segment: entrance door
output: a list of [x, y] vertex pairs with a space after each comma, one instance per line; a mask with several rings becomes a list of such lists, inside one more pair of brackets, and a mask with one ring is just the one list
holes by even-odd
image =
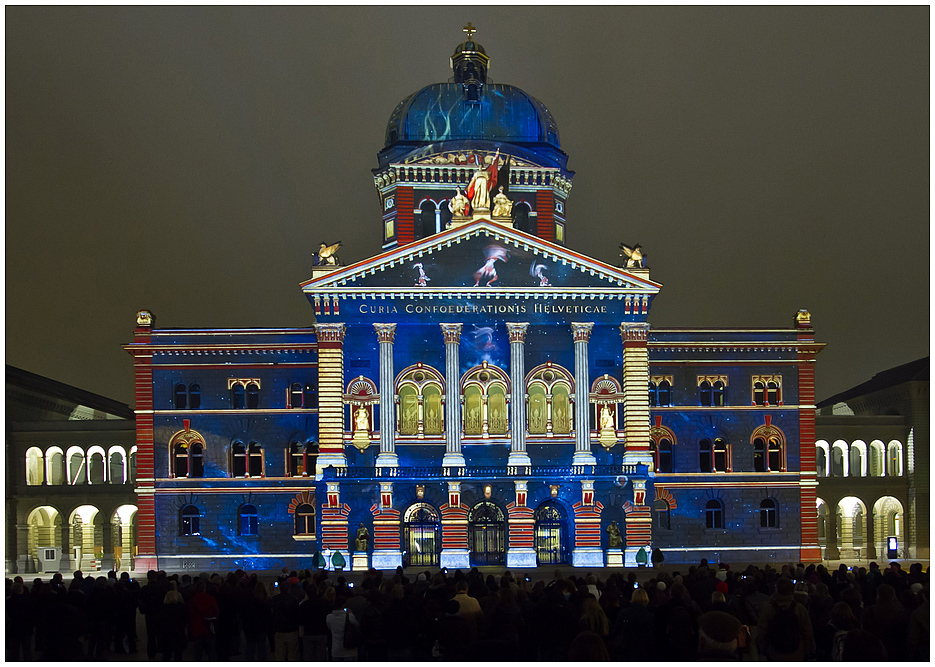
[[549, 565], [565, 563], [565, 518], [564, 513], [559, 505], [553, 501], [547, 501], [538, 508], [534, 516], [535, 520], [535, 546], [539, 565]]
[[407, 566], [435, 566], [439, 564], [438, 550], [439, 542], [438, 537], [439, 523], [438, 514], [432, 506], [423, 503], [411, 506], [406, 512], [404, 524], [405, 533], [404, 538], [407, 560]]
[[499, 507], [491, 502], [483, 501], [473, 508], [469, 517], [469, 537], [471, 549], [471, 559], [473, 565], [502, 565], [505, 561], [504, 516]]

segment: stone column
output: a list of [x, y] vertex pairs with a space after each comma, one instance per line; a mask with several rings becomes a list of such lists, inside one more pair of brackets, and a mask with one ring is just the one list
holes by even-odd
[[[573, 460], [573, 465], [596, 465], [596, 460], [591, 451], [589, 419], [589, 405], [588, 342], [594, 323], [571, 323], [574, 343], [575, 367], [575, 449]], [[647, 434], [648, 432], [648, 411], [647, 413]]]
[[446, 364], [445, 371], [446, 389], [445, 404], [446, 450], [442, 463], [442, 467], [462, 467], [466, 465], [461, 449], [460, 394], [459, 390], [460, 380], [459, 347], [462, 323], [441, 323], [440, 327], [444, 336], [446, 352]]
[[448, 482], [448, 502], [440, 506], [441, 517], [442, 549], [440, 556], [440, 567], [452, 569], [470, 569], [470, 552], [468, 546], [468, 507], [461, 503], [461, 487], [460, 482]]
[[528, 480], [515, 480], [515, 501], [508, 504], [509, 540], [507, 552], [507, 568], [536, 568], [537, 562], [534, 539], [535, 523], [533, 510], [527, 506]]
[[344, 405], [343, 401], [344, 385], [343, 354], [343, 341], [346, 328], [343, 323], [315, 324], [316, 336], [318, 340], [319, 406], [319, 454], [316, 465], [316, 476], [327, 466], [346, 467], [347, 463], [344, 451]]
[[374, 324], [379, 344], [379, 375], [380, 407], [379, 427], [380, 431], [380, 451], [375, 462], [377, 467], [398, 467], [398, 457], [395, 451], [395, 405], [393, 345], [397, 324], [392, 324]]
[[102, 536], [102, 544], [103, 550], [101, 562], [101, 572], [105, 574], [114, 569], [114, 559], [112, 545], [112, 539], [111, 522], [105, 519], [101, 522]]
[[373, 516], [373, 550], [371, 560], [371, 567], [380, 570], [393, 570], [402, 565], [402, 554], [400, 544], [400, 511], [393, 508], [393, 482], [380, 482], [380, 500], [371, 507], [371, 512]]
[[867, 506], [868, 511], [866, 519], [866, 536], [864, 548], [866, 549], [865, 556], [865, 560], [875, 560], [877, 557], [875, 539], [875, 516], [872, 504]]
[[835, 498], [833, 506], [830, 499], [826, 499], [829, 508], [827, 525], [825, 560], [836, 560], [840, 559], [840, 551], [838, 547], [838, 534], [837, 507], [839, 500]]
[[511, 448], [507, 466], [531, 466], [531, 461], [526, 450], [526, 422], [524, 344], [528, 323], [506, 323], [510, 341], [510, 369], [511, 391], [510, 417], [511, 435]]
[[[29, 528], [28, 524], [15, 524], [16, 553], [15, 568], [14, 572], [21, 575], [29, 571], [27, 563], [31, 562], [31, 558], [36, 558], [35, 554], [29, 554], [29, 542], [28, 540]], [[7, 545], [8, 550], [10, 545]]]
[[61, 525], [62, 537], [61, 543], [62, 547], [59, 570], [66, 574], [74, 570], [72, 566], [73, 560], [71, 550], [71, 536], [72, 526], [64, 517]]
[[650, 326], [645, 322], [621, 323], [620, 328], [624, 348], [623, 355], [624, 434], [625, 444], [624, 464], [652, 464], [652, 458], [649, 447], [650, 412], [648, 391], [649, 373], [647, 345], [647, 339]]

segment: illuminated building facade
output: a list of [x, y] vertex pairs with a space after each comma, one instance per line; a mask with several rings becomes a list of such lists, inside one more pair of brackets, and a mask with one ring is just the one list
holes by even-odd
[[487, 82], [488, 56], [470, 34], [452, 55], [453, 80], [427, 86], [402, 101], [392, 113], [373, 178], [380, 200], [383, 253], [344, 267], [323, 244], [312, 278], [302, 285], [316, 320], [310, 329], [180, 330], [154, 328], [151, 314], [142, 310], [130, 351], [136, 363], [140, 562], [176, 569], [308, 567], [318, 552], [354, 567], [507, 565], [516, 568], [565, 563], [583, 567], [635, 565], [660, 546], [669, 562], [713, 559], [735, 561], [818, 559], [816, 512], [814, 361], [823, 344], [815, 342], [808, 313], [800, 310], [789, 329], [653, 329], [647, 320], [661, 285], [651, 280], [638, 248], [627, 248], [629, 267], [616, 267], [567, 249], [565, 204], [573, 182], [555, 121], [542, 103], [514, 86]]

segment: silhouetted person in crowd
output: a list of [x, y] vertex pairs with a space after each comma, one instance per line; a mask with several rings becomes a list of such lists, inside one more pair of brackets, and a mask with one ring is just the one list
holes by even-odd
[[567, 655], [570, 662], [609, 661], [610, 658], [606, 646], [600, 636], [593, 632], [589, 631], [581, 631], [574, 639], [569, 647]]
[[160, 621], [162, 606], [168, 587], [157, 580], [157, 572], [150, 569], [147, 573], [147, 584], [141, 588], [138, 598], [138, 605], [145, 618], [147, 653], [147, 657], [151, 660], [155, 660], [158, 647], [158, 639], [161, 633]]
[[[268, 636], [272, 628], [272, 611], [266, 586], [258, 581], [244, 600], [244, 605], [242, 611], [242, 618], [245, 642], [244, 647], [244, 658], [248, 661], [266, 661], [268, 653]], [[306, 656], [307, 660], [312, 659]]]
[[876, 588], [876, 603], [865, 608], [861, 619], [863, 628], [867, 630], [883, 642], [890, 660], [895, 661], [904, 661], [908, 659], [907, 642], [907, 632], [909, 616], [903, 606], [898, 602], [894, 589], [890, 585], [883, 583]]
[[194, 587], [194, 593], [189, 604], [189, 626], [190, 636], [193, 646], [193, 660], [200, 661], [204, 655], [210, 661], [215, 661], [217, 656], [214, 626], [216, 622], [219, 611], [216, 599], [207, 593], [207, 587], [204, 581], [199, 578]]
[[794, 585], [791, 579], [782, 577], [777, 580], [775, 593], [770, 600], [770, 604], [764, 610], [757, 625], [757, 644], [761, 654], [773, 661], [801, 661], [814, 655], [815, 647], [811, 620], [806, 609], [794, 599]]
[[849, 632], [845, 641], [841, 661], [850, 662], [874, 663], [879, 664], [888, 659], [886, 648], [881, 640], [869, 631], [862, 629], [856, 629]]
[[188, 645], [188, 627], [189, 623], [188, 612], [184, 600], [178, 591], [170, 590], [166, 594], [160, 615], [160, 624], [161, 632], [160, 645], [162, 652], [162, 661], [172, 660], [181, 661], [183, 652]]
[[296, 662], [299, 658], [299, 642], [298, 638], [299, 622], [298, 617], [299, 603], [292, 592], [291, 578], [279, 582], [279, 593], [272, 598], [271, 602], [275, 649], [275, 660], [280, 661], [287, 660]]
[[33, 660], [34, 623], [33, 604], [31, 598], [26, 594], [23, 583], [13, 583], [11, 590], [11, 594], [6, 601], [6, 620], [5, 624], [6, 638], [6, 661], [29, 661]]

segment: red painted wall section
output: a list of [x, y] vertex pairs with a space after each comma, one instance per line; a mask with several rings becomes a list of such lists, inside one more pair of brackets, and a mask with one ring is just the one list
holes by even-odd
[[596, 502], [592, 505], [586, 506], [579, 502], [572, 506], [575, 514], [575, 548], [590, 547], [601, 548], [601, 532], [600, 517], [603, 506], [601, 502]]
[[415, 241], [414, 220], [414, 193], [412, 187], [401, 186], [396, 188], [396, 208], [397, 212], [396, 227], [397, 245], [400, 246]]
[[638, 506], [626, 501], [624, 505], [626, 528], [626, 534], [625, 538], [627, 547], [647, 547], [651, 542], [651, 531], [652, 525], [651, 508], [648, 506]]
[[381, 550], [389, 550], [398, 551], [400, 548], [400, 514], [399, 510], [393, 509], [383, 509], [382, 511], [376, 503], [371, 506], [371, 512], [374, 518], [374, 549]]
[[539, 190], [536, 194], [536, 211], [537, 215], [536, 230], [536, 234], [538, 237], [554, 243], [555, 228], [554, 221], [554, 193], [550, 190]]
[[[137, 463], [137, 512], [137, 542], [139, 555], [136, 561], [136, 568], [153, 569], [157, 567], [155, 555], [155, 500], [153, 495], [154, 483], [154, 420], [152, 412], [137, 412], [136, 417]], [[151, 358], [147, 356], [135, 356], [135, 403], [137, 411], [151, 411], [153, 407], [153, 373], [151, 363]], [[149, 328], [144, 332], [137, 328], [135, 342], [149, 342]]]
[[[800, 560], [820, 560], [821, 554], [818, 544], [817, 517], [817, 487], [810, 485], [802, 485], [800, 489], [801, 517], [801, 543]], [[803, 482], [817, 482], [815, 441], [816, 435], [816, 421], [814, 408], [799, 409], [799, 428], [800, 468]], [[805, 406], [813, 406], [815, 402], [815, 386], [814, 355], [807, 353], [800, 353], [799, 380], [799, 404]]]
[[322, 549], [348, 551], [348, 525], [347, 518], [350, 513], [350, 507], [345, 503], [335, 507], [321, 507], [321, 516]]
[[442, 549], [468, 549], [467, 523], [469, 508], [463, 504], [458, 507], [453, 507], [446, 503], [440, 506], [442, 530]]
[[534, 512], [531, 508], [523, 506], [518, 508], [514, 502], [510, 502], [507, 506], [509, 526], [509, 548], [513, 549], [518, 548], [533, 548], [534, 544]]

